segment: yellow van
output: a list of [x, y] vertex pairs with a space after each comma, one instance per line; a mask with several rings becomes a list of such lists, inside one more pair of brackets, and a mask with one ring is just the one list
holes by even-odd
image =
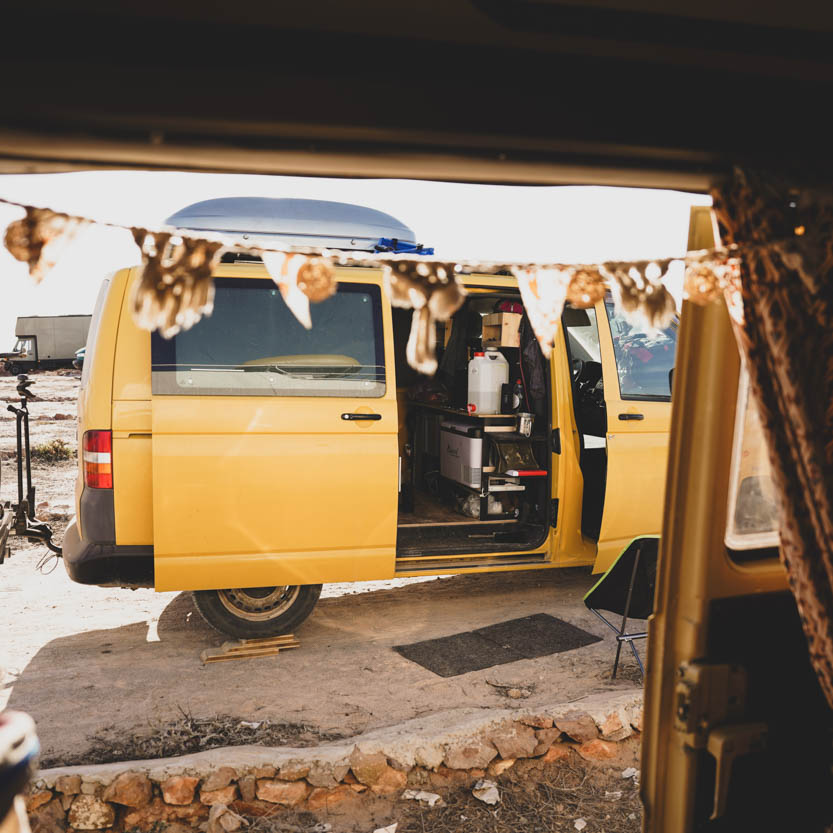
[[[337, 293], [311, 307], [313, 326], [308, 331], [293, 317], [261, 261], [244, 255], [228, 255], [216, 270], [214, 313], [168, 340], [138, 328], [131, 314], [131, 295], [140, 270], [126, 268], [104, 281], [94, 312], [79, 396], [79, 471], [76, 490], [76, 518], [64, 538], [64, 561], [71, 578], [82, 583], [193, 591], [197, 607], [210, 624], [231, 636], [256, 637], [291, 631], [310, 614], [324, 582], [584, 565], [603, 571], [632, 537], [660, 531], [677, 327], [646, 333], [620, 318], [609, 299], [588, 310], [567, 308], [550, 361], [544, 359], [525, 317], [514, 277], [464, 274], [467, 298], [451, 321], [437, 326], [439, 365], [433, 379], [415, 373], [405, 359], [412, 312], [391, 307], [376, 268], [339, 268]], [[394, 245], [414, 238], [409, 229], [386, 214], [335, 202], [238, 199], [202, 202], [170, 220], [182, 227], [231, 231], [282, 240], [372, 250], [369, 240], [399, 236]], [[508, 366], [498, 413], [471, 412], [468, 363], [489, 348]]]

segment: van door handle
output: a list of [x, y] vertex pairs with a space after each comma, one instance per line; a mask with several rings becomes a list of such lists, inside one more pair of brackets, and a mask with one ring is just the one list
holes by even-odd
[[341, 413], [341, 419], [349, 421], [364, 420], [376, 421], [381, 420], [382, 416], [381, 414], [369, 413]]
[[638, 413], [620, 413], [617, 418], [622, 421], [637, 420], [644, 420], [644, 414]]

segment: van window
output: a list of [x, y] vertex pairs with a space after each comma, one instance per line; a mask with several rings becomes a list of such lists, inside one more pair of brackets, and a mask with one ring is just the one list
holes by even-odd
[[152, 337], [152, 385], [154, 394], [175, 394], [380, 397], [386, 393], [380, 287], [372, 285], [342, 283], [333, 297], [311, 305], [312, 329], [306, 330], [289, 310], [272, 280], [219, 278], [215, 280], [214, 312], [191, 328], [167, 340], [155, 333]]
[[93, 363], [95, 359], [96, 345], [102, 320], [102, 309], [115, 273], [107, 276], [102, 282], [96, 300], [86, 340], [84, 362], [82, 366], [82, 372], [80, 388], [85, 389], [91, 375]]
[[779, 545], [777, 497], [757, 406], [749, 390], [748, 372], [742, 367], [739, 382], [738, 400], [729, 488], [729, 500], [725, 541], [728, 548], [733, 551], [754, 550], [765, 550]]
[[670, 327], [662, 329], [650, 329], [646, 327], [635, 326], [618, 313], [612, 301], [605, 301], [614, 348], [621, 399], [671, 401], [671, 383], [669, 373], [674, 368], [678, 322], [674, 321]]

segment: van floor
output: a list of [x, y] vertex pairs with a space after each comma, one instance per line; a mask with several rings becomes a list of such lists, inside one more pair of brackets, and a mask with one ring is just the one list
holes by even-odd
[[447, 526], [454, 525], [513, 524], [518, 522], [513, 519], [500, 519], [480, 521], [461, 514], [445, 502], [434, 496], [422, 491], [415, 491], [414, 496], [414, 507], [412, 512], [399, 512], [397, 525], [399, 528], [406, 527], [415, 527], [427, 525], [442, 525]]
[[546, 530], [539, 525], [519, 522], [513, 519], [500, 519], [480, 521], [460, 514], [437, 498], [424, 492], [416, 492], [414, 496], [414, 512], [399, 513], [397, 535], [397, 556], [415, 558], [440, 555], [466, 555], [478, 553], [511, 552], [533, 549], [546, 537]]

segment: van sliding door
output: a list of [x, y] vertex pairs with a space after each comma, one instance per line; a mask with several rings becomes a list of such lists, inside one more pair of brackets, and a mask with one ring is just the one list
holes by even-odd
[[153, 511], [156, 588], [160, 590], [233, 588], [377, 579], [394, 574], [397, 496], [397, 411], [393, 373], [385, 364], [391, 355], [390, 312], [373, 272], [344, 270], [336, 295], [311, 307], [313, 327], [307, 331], [291, 315], [272, 280], [256, 277], [217, 277], [214, 313], [169, 341], [153, 335]]

